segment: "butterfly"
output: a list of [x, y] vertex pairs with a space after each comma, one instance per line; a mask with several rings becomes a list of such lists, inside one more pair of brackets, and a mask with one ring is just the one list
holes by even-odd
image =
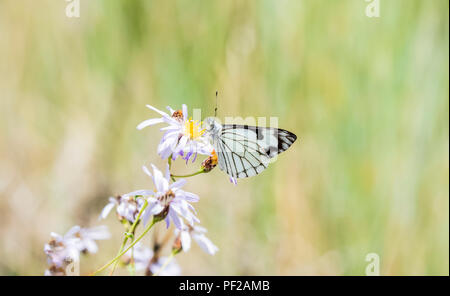
[[217, 154], [219, 167], [221, 170], [226, 172], [234, 182], [238, 178], [245, 178], [254, 176], [264, 171], [275, 156], [288, 149], [297, 139], [296, 135], [283, 129], [256, 126], [229, 124], [222, 125], [216, 121], [213, 117], [205, 118], [205, 129], [212, 141], [213, 146]]

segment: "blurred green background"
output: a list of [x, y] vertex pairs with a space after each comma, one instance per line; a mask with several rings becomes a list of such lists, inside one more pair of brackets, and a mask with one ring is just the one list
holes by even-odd
[[[280, 126], [297, 134], [300, 139], [262, 174], [233, 186], [220, 169], [191, 179], [185, 189], [199, 194], [202, 200], [196, 205], [201, 221], [220, 250], [215, 256], [208, 256], [197, 247], [176, 257], [185, 275], [365, 275], [367, 253], [379, 253], [381, 275], [449, 275], [449, 2], [445, 0], [419, 1], [408, 0], [380, 1], [380, 18], [369, 18], [364, 14], [368, 3], [362, 0], [220, 1], [81, 0], [81, 18], [67, 18], [65, 12], [67, 3], [62, 0], [0, 0], [0, 275], [41, 275], [47, 266], [42, 244], [48, 242], [51, 230], [62, 234], [75, 224], [86, 226], [107, 224], [114, 235], [111, 240], [101, 242], [98, 255], [83, 258], [81, 268], [86, 274], [114, 256], [120, 246], [123, 230], [112, 214], [104, 223], [96, 220], [109, 196], [150, 187], [152, 182], [141, 172], [141, 165], [152, 162], [160, 167], [165, 163], [156, 156], [156, 147], [161, 135], [156, 126], [138, 132], [135, 125], [157, 115], [144, 107], [148, 103], [162, 110], [168, 105], [178, 109], [184, 102], [191, 108], [202, 108], [204, 116], [211, 115], [214, 107], [214, 92], [220, 90], [219, 116], [277, 116]], [[176, 171], [181, 173], [193, 170], [177, 162]]]

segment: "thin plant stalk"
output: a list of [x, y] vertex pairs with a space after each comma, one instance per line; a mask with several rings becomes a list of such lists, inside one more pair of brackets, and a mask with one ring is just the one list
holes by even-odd
[[[144, 211], [148, 205], [148, 201], [145, 199], [144, 198], [144, 203], [134, 222], [131, 227], [129, 232], [133, 237], [134, 239], [135, 230], [139, 222], [141, 216]], [[129, 236], [127, 233], [126, 233], [122, 244], [119, 250], [118, 254], [120, 254], [123, 250], [128, 240]], [[116, 261], [110, 273], [112, 276], [118, 264], [118, 261]]]

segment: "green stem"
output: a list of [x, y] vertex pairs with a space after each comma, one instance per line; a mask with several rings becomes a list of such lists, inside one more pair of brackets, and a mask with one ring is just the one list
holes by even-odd
[[[172, 160], [172, 154], [171, 154], [168, 159], [169, 171], [171, 170]], [[171, 174], [171, 178], [173, 182], [176, 182], [176, 180]]]
[[202, 169], [199, 171], [191, 174], [185, 175], [175, 175], [171, 174], [171, 177], [182, 178], [190, 177], [195, 176], [206, 172]]
[[[134, 222], [131, 227], [129, 233], [131, 233], [133, 236], [134, 238], [135, 230], [140, 220], [140, 218], [142, 214], [148, 205], [148, 201], [145, 199], [144, 198], [144, 203]], [[119, 250], [118, 254], [120, 254], [123, 250], [129, 238], [129, 237], [126, 233], [122, 244]], [[110, 273], [110, 277], [114, 272], [118, 264], [118, 261], [116, 261]]]
[[123, 251], [114, 258], [111, 260], [106, 264], [91, 274], [91, 275], [95, 275], [100, 272], [104, 270], [119, 259], [135, 245], [145, 236], [152, 227], [155, 224], [160, 221], [162, 221], [160, 219], [156, 219], [154, 218], [141, 235], [134, 241]]
[[91, 275], [95, 275], [104, 270], [112, 264], [116, 262], [121, 257], [129, 250], [141, 240], [145, 235], [152, 227], [155, 224], [161, 220], [162, 219], [155, 219], [155, 216], [152, 221], [147, 227], [141, 235], [134, 241], [123, 251], [121, 252], [115, 257], [106, 264], [91, 274]]
[[[128, 240], [128, 237], [125, 237], [121, 246], [116, 256], [120, 254], [123, 250], [123, 249], [125, 246]], [[117, 260], [113, 267], [109, 275], [112, 276], [117, 266], [118, 262]]]

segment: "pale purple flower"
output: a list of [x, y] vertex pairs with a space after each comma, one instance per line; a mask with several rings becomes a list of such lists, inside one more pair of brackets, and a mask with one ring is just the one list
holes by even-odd
[[145, 106], [163, 116], [160, 118], [154, 118], [146, 120], [139, 124], [136, 128], [140, 130], [146, 127], [160, 123], [165, 123], [169, 125], [160, 129], [160, 130], [165, 132], [158, 146], [157, 151], [162, 159], [166, 159], [172, 155], [173, 160], [180, 156], [187, 161], [192, 157], [194, 162], [198, 154], [211, 155], [213, 148], [209, 141], [204, 135], [205, 131], [202, 127], [202, 123], [188, 118], [188, 112], [187, 107], [184, 103], [181, 110], [176, 111], [169, 107], [167, 107], [170, 113], [170, 115], [149, 105]]
[[74, 238], [73, 242], [80, 252], [93, 254], [98, 251], [98, 247], [95, 241], [98, 240], [104, 240], [110, 238], [110, 234], [106, 226], [100, 226], [89, 228], [82, 228], [78, 226], [74, 226], [66, 235], [70, 234]]
[[[177, 276], [181, 275], [181, 269], [174, 258], [171, 258], [163, 256], [159, 257], [157, 261], [151, 264], [149, 267], [151, 274], [156, 274], [159, 276]], [[168, 263], [167, 262], [166, 264], [167, 260], [171, 260]], [[166, 266], [162, 269], [161, 269], [164, 265]]]
[[[116, 212], [119, 220], [127, 219], [130, 223], [134, 223], [135, 220], [144, 203], [144, 199], [136, 198], [136, 196], [141, 195], [142, 191], [137, 191], [125, 194], [116, 198], [110, 197], [109, 202], [103, 209], [98, 219], [105, 219], [112, 209], [116, 206]], [[147, 191], [143, 192], [146, 193]]]
[[134, 264], [137, 271], [141, 271], [147, 269], [150, 263], [150, 261], [153, 257], [154, 255], [153, 251], [149, 248], [148, 247], [144, 247], [142, 243], [138, 242], [133, 248], [133, 251], [129, 250], [125, 255], [126, 260], [131, 259], [131, 255], [133, 255]]
[[74, 242], [74, 237], [66, 237], [52, 232], [51, 235], [52, 238], [49, 243], [44, 245], [44, 253], [46, 254], [49, 267], [44, 274], [48, 276], [67, 275], [67, 269], [69, 265], [79, 260], [79, 251]]
[[177, 229], [183, 229], [184, 225], [185, 225], [184, 220], [190, 225], [200, 222], [195, 215], [195, 209], [189, 202], [198, 202], [199, 197], [193, 193], [187, 192], [181, 189], [186, 183], [184, 178], [170, 184], [170, 174], [168, 164], [165, 175], [152, 164], [153, 174], [143, 165], [143, 169], [146, 174], [151, 177], [156, 188], [155, 192], [148, 192], [151, 196], [147, 198], [148, 206], [144, 212], [142, 217], [145, 226], [151, 215], [160, 215], [160, 217], [165, 219], [168, 228], [171, 222], [173, 222]]
[[74, 226], [63, 236], [52, 232], [50, 242], [44, 245], [44, 251], [47, 256], [47, 260], [49, 267], [45, 272], [45, 275], [66, 275], [69, 265], [79, 260], [80, 252], [87, 253], [95, 253], [98, 251], [98, 247], [95, 241], [109, 238], [109, 233], [105, 225], [91, 228], [82, 228], [78, 226]]
[[[148, 205], [142, 215], [144, 225], [146, 225], [151, 216], [155, 216], [159, 215], [164, 218], [168, 227], [172, 221], [176, 227], [180, 229], [184, 226], [184, 219], [191, 225], [195, 222], [200, 222], [195, 215], [195, 210], [189, 202], [196, 202], [200, 199], [197, 195], [185, 191], [181, 189], [186, 182], [183, 178], [174, 183], [170, 184], [170, 174], [168, 165], [165, 176], [152, 163], [153, 172], [153, 176], [147, 168], [143, 166], [144, 172], [151, 177], [156, 188], [155, 190], [142, 190], [134, 191], [123, 195], [117, 200], [110, 197], [110, 203], [106, 205], [99, 218], [105, 218], [115, 205], [119, 216], [124, 218], [133, 223], [141, 209], [146, 198]], [[135, 198], [140, 195], [142, 198]]]
[[181, 244], [183, 251], [186, 252], [190, 249], [191, 245], [191, 236], [195, 242], [199, 245], [202, 250], [211, 255], [214, 255], [218, 251], [218, 247], [213, 244], [204, 234], [208, 231], [204, 227], [198, 226], [194, 226], [192, 227], [186, 227], [181, 230], [176, 230], [176, 234], [180, 236]]
[[181, 270], [173, 257], [161, 271], [161, 269], [166, 262], [170, 258], [166, 257], [155, 257], [154, 252], [148, 247], [143, 246], [139, 241], [134, 247], [132, 252], [129, 250], [125, 255], [126, 257], [131, 259], [132, 253], [135, 266], [136, 271], [145, 271], [145, 274], [148, 275], [158, 274], [160, 276], [177, 276], [181, 274]]

